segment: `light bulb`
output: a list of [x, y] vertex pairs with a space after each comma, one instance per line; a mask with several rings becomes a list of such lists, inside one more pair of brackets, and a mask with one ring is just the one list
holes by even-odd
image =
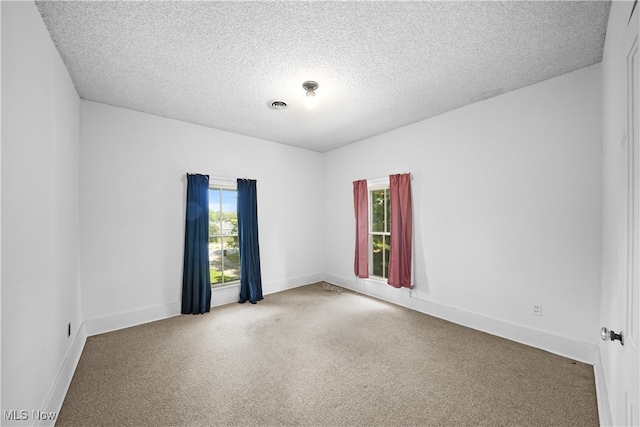
[[307, 96], [305, 99], [305, 104], [307, 107], [308, 108], [314, 108], [317, 104], [317, 98], [314, 96]]
[[306, 94], [305, 103], [308, 108], [314, 108], [317, 104], [317, 100], [315, 96], [315, 91], [319, 86], [317, 82], [313, 81], [305, 81], [302, 86], [304, 90], [305, 88]]

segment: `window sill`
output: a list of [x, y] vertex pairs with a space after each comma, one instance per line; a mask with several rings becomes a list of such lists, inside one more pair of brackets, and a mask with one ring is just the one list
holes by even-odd
[[386, 278], [379, 277], [375, 276], [371, 276], [368, 278], [360, 279], [362, 283], [369, 284], [381, 284], [394, 289], [404, 290], [406, 292], [411, 292], [413, 288], [413, 286], [410, 288], [404, 287], [396, 288], [392, 286], [391, 286], [387, 283], [388, 279]]
[[368, 276], [370, 277], [364, 279], [362, 280], [368, 281], [372, 283], [388, 284], [387, 283], [387, 281], [388, 279], [382, 277], [376, 276]]
[[212, 284], [211, 287], [212, 291], [218, 290], [222, 290], [230, 288], [239, 286], [241, 281], [237, 280], [239, 281], [234, 281], [229, 283], [219, 284]]

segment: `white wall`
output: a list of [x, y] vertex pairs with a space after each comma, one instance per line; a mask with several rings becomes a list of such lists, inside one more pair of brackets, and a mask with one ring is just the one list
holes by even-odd
[[[79, 271], [79, 98], [33, 2], [1, 2], [2, 23], [2, 261], [2, 410], [27, 410], [30, 418], [32, 410], [48, 410], [52, 392], [81, 322]], [[67, 337], [67, 323], [72, 322], [72, 337]], [[21, 426], [33, 423], [31, 418]]]
[[[626, 147], [621, 144], [625, 128], [624, 93], [624, 70], [621, 55], [623, 38], [633, 3], [627, 2], [613, 1], [611, 6], [602, 62], [603, 124], [602, 128], [603, 166], [602, 178], [603, 182], [602, 281], [600, 322], [599, 326], [605, 326], [616, 331], [620, 329], [624, 323], [622, 307], [624, 278], [621, 271], [623, 251], [626, 240], [621, 234], [622, 226], [621, 221], [624, 216], [625, 184], [622, 174]], [[619, 371], [617, 364], [617, 346], [611, 344], [603, 343], [599, 346], [610, 405], [609, 410], [618, 406], [618, 402], [624, 396], [617, 396], [618, 380], [623, 373]]]
[[[544, 348], [545, 341], [568, 338], [584, 350], [547, 348], [554, 351], [590, 361], [598, 335], [601, 199], [600, 194], [601, 131], [600, 64], [574, 72], [487, 100], [327, 153], [325, 159], [326, 224], [325, 271], [328, 280], [413, 307], [422, 307], [479, 328]], [[355, 281], [353, 273], [354, 227], [352, 180], [380, 178], [389, 174], [412, 172], [414, 223], [414, 292], [397, 290], [385, 284]], [[532, 316], [532, 303], [543, 304], [542, 317]], [[415, 300], [429, 301], [430, 305], [416, 305]]]
[[[257, 179], [259, 228], [263, 289], [265, 294], [321, 279], [323, 268], [323, 156], [318, 153], [102, 104], [82, 100], [81, 105], [81, 230], [84, 318], [89, 320], [163, 306], [178, 307], [181, 296], [184, 237], [185, 173], [201, 173], [219, 177], [241, 177]], [[217, 304], [214, 292], [212, 304]]]

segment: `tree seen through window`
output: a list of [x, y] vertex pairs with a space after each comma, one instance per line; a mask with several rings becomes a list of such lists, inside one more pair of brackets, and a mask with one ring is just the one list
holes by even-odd
[[238, 242], [237, 203], [237, 193], [236, 189], [218, 188], [210, 188], [209, 193], [209, 254], [211, 285], [220, 285], [240, 280], [240, 262]]
[[388, 188], [370, 191], [370, 212], [371, 216], [370, 221], [370, 257], [371, 275], [386, 278], [388, 277], [388, 270], [390, 247], [390, 213], [389, 192]]

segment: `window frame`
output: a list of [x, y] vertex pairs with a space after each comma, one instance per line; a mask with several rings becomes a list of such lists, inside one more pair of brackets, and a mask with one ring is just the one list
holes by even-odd
[[[209, 186], [208, 190], [218, 190], [220, 195], [219, 200], [219, 210], [222, 214], [222, 199], [221, 192], [225, 190], [230, 191], [235, 191], [237, 194], [237, 181], [232, 179], [215, 178], [213, 179], [210, 178]], [[212, 288], [217, 288], [230, 285], [236, 285], [240, 283], [240, 263], [238, 267], [238, 279], [227, 281], [224, 280], [224, 251], [221, 258], [222, 260], [221, 283], [210, 283]], [[221, 250], [224, 250], [223, 239], [226, 237], [236, 237], [237, 240], [239, 236], [237, 231], [235, 234], [222, 233], [220, 232], [216, 234], [208, 234], [209, 239], [214, 238], [221, 238]], [[212, 268], [211, 259], [209, 259], [210, 270]], [[220, 231], [222, 231], [222, 227], [220, 227]], [[211, 212], [209, 209], [207, 213]], [[236, 216], [237, 214], [237, 208], [236, 210]]]
[[[385, 219], [385, 225], [388, 225], [388, 231], [376, 232], [373, 231], [372, 191], [386, 190], [388, 192], [390, 189], [389, 177], [384, 178], [371, 180], [367, 180], [368, 202], [368, 217], [369, 221], [368, 230], [368, 237], [369, 275], [370, 279], [378, 281], [388, 281], [388, 261], [385, 266], [384, 244], [383, 247], [383, 276], [376, 275], [373, 273], [374, 269], [373, 262], [373, 236], [379, 235], [384, 236], [390, 240], [391, 239], [390, 216], [390, 205], [388, 210], [386, 205], [384, 209]], [[387, 211], [389, 216], [387, 219]], [[384, 203], [387, 203], [386, 198]]]

